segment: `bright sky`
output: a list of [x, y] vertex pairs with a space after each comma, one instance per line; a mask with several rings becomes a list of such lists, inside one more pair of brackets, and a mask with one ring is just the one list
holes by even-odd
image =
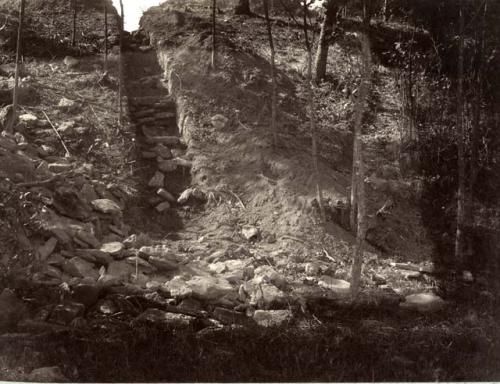
[[[149, 8], [160, 4], [166, 0], [123, 0], [124, 11], [125, 15], [125, 30], [130, 31], [138, 30], [139, 22], [143, 12]], [[113, 3], [119, 14], [120, 12], [120, 7], [119, 0], [113, 0]]]

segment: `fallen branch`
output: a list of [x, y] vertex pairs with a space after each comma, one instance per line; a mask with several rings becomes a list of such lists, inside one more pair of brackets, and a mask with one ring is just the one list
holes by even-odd
[[17, 183], [16, 186], [21, 187], [29, 187], [42, 186], [47, 185], [58, 180], [59, 178], [60, 180], [63, 175], [64, 174], [56, 174], [48, 179], [39, 181], [27, 182]]
[[246, 208], [244, 204], [241, 199], [240, 199], [238, 195], [229, 189], [226, 189], [227, 192], [231, 194], [231, 195], [237, 199], [244, 211], [245, 209], [246, 211]]
[[64, 141], [55, 127], [46, 113], [42, 109], [42, 112], [49, 123], [59, 139], [64, 148], [66, 152], [68, 157], [70, 157], [71, 156], [69, 151]]
[[323, 248], [323, 252], [324, 252], [326, 258], [327, 258], [333, 262], [337, 262], [336, 261], [333, 257], [331, 257], [325, 248]]
[[281, 236], [281, 239], [288, 239], [296, 241], [301, 243], [303, 244], [307, 243], [305, 241], [296, 237], [295, 237], [288, 235], [285, 235]]

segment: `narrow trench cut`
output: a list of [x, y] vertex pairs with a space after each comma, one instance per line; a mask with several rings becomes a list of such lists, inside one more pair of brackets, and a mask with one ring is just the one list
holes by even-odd
[[128, 97], [128, 108], [130, 112], [130, 119], [136, 131], [136, 161], [134, 165], [134, 175], [137, 179], [138, 192], [135, 198], [129, 202], [129, 207], [126, 211], [125, 220], [137, 230], [163, 237], [182, 228], [181, 213], [175, 209], [177, 197], [190, 185], [190, 176], [189, 169], [174, 160], [183, 155], [187, 148], [180, 142], [176, 121], [176, 106], [162, 82], [162, 70], [159, 64], [154, 49], [147, 52], [136, 51], [126, 54], [125, 86]]

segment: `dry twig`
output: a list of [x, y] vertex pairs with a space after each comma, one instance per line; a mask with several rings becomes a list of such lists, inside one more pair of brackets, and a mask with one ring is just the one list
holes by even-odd
[[65, 150], [68, 157], [71, 156], [69, 151], [64, 141], [57, 130], [48, 116], [45, 112], [45, 111], [42, 110], [42, 112], [49, 123], [54, 131], [61, 142]]

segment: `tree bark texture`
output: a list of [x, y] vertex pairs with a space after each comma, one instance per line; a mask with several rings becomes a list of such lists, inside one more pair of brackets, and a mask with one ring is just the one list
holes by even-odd
[[120, 24], [120, 28], [119, 47], [120, 45], [119, 54], [119, 123], [123, 125], [123, 41], [124, 19], [124, 15], [123, 0], [120, 0], [120, 7], [121, 13]]
[[217, 1], [213, 0], [212, 5], [212, 45], [211, 62], [211, 66], [214, 71], [217, 68], [216, 51], [216, 15]]
[[234, 9], [234, 13], [237, 15], [251, 15], [252, 13], [250, 9], [250, 7], [249, 0], [238, 0], [238, 2]]
[[307, 91], [309, 103], [309, 112], [310, 130], [312, 142], [312, 154], [315, 177], [317, 197], [321, 218], [324, 224], [326, 221], [326, 217], [323, 202], [323, 195], [321, 186], [318, 159], [318, 155], [315, 114], [314, 93], [313, 87], [312, 64], [313, 59], [312, 56], [312, 45], [309, 39], [308, 28], [308, 2], [303, 2], [303, 29], [307, 54], [307, 77], [306, 81], [307, 85]]
[[463, 267], [464, 239], [465, 200], [465, 181], [464, 138], [463, 105], [463, 88], [464, 66], [464, 29], [463, 0], [459, 0], [459, 41], [458, 58], [457, 81], [457, 107], [456, 118], [457, 136], [458, 158], [458, 175], [457, 212], [456, 216], [457, 224], [455, 242], [455, 261], [459, 269]]
[[331, 40], [338, 10], [338, 7], [334, 0], [329, 0], [324, 4], [325, 10], [324, 18], [321, 27], [317, 51], [315, 59], [314, 70], [314, 79], [316, 83], [320, 82], [326, 75], [328, 53]]
[[19, 94], [19, 77], [20, 63], [22, 51], [22, 36], [24, 19], [25, 9], [25, 0], [21, 0], [20, 4], [19, 15], [19, 20], [17, 40], [16, 53], [15, 78], [15, 82], [13, 94], [12, 114], [6, 125], [6, 131], [9, 133], [13, 133], [14, 128], [14, 124], [17, 119], [17, 114]]
[[264, 9], [267, 28], [268, 39], [271, 53], [271, 67], [272, 89], [271, 112], [271, 128], [273, 136], [273, 146], [276, 148], [278, 144], [277, 119], [277, 81], [276, 77], [275, 54], [275, 50], [272, 32], [272, 28], [271, 23], [269, 16], [269, 7], [268, 0], [263, 0], [263, 5]]
[[356, 297], [359, 291], [367, 227], [366, 216], [366, 209], [365, 186], [364, 182], [365, 174], [363, 155], [362, 126], [362, 122], [366, 103], [371, 84], [371, 68], [372, 64], [370, 42], [367, 34], [362, 33], [360, 37], [362, 46], [362, 59], [363, 63], [362, 74], [362, 80], [359, 98], [358, 97], [355, 114], [355, 150], [354, 165], [355, 172], [353, 175], [353, 186], [356, 192], [357, 212], [357, 221], [356, 242], [351, 273], [351, 297]]
[[107, 71], [108, 67], [108, 13], [106, 1], [108, 0], [103, 0], [104, 4], [104, 71]]
[[73, 12], [72, 29], [72, 46], [75, 46], [76, 44], [76, 39], [77, 13], [77, 0], [73, 0], [72, 3], [73, 7], [72, 8]]

